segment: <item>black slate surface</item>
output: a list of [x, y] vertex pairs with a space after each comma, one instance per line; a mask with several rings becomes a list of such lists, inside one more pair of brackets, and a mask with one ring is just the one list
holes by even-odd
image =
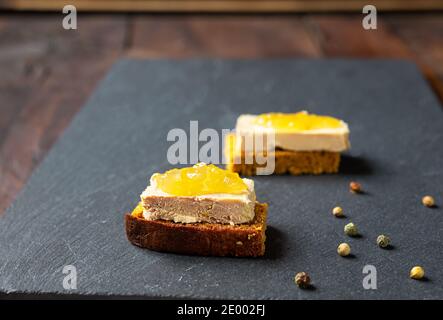
[[[0, 292], [20, 294], [74, 294], [78, 295], [215, 298], [328, 299], [341, 298], [352, 299], [443, 298], [443, 209], [426, 209], [420, 204], [423, 194], [432, 194], [443, 205], [443, 114], [440, 106], [414, 64], [399, 61], [287, 60], [263, 61], [139, 61], [123, 60], [116, 65], [34, 174], [14, 204], [0, 220]], [[200, 128], [232, 128], [238, 114], [274, 111], [294, 111], [302, 108], [317, 113], [334, 115], [350, 123], [352, 148], [343, 159], [342, 173], [338, 175], [255, 177], [258, 199], [270, 203], [267, 251], [265, 258], [253, 259], [196, 257], [152, 252], [132, 246], [126, 239], [122, 215], [133, 207], [152, 173], [170, 168], [166, 160], [167, 132], [174, 127], [189, 130], [189, 120], [200, 120]], [[73, 264], [78, 270], [78, 289], [71, 291], [63, 289], [63, 265]], [[368, 263], [377, 267], [378, 290], [364, 290], [362, 268]], [[294, 273], [302, 270], [311, 274], [315, 290], [300, 290], [293, 283]], [[343, 234], [343, 226], [351, 220], [361, 229], [362, 238], [351, 239]], [[426, 281], [409, 280], [409, 269], [415, 265], [423, 265], [428, 276]], [[375, 239], [380, 232], [390, 235], [394, 245], [390, 251], [376, 247]], [[344, 259], [335, 254], [337, 245], [343, 241], [350, 243], [355, 257]], [[367, 194], [354, 196], [347, 190], [350, 179], [361, 182]], [[335, 205], [343, 206], [347, 219], [335, 219], [330, 212]]]

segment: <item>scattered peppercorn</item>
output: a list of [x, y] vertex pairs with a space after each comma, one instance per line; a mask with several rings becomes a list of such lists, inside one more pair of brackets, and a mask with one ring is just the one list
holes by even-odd
[[416, 266], [412, 268], [410, 272], [410, 276], [413, 280], [414, 279], [418, 280], [423, 278], [425, 273], [423, 268], [420, 266]]
[[351, 253], [351, 249], [349, 245], [350, 244], [345, 243], [342, 243], [338, 246], [337, 251], [339, 255], [345, 257], [343, 256], [347, 256]]
[[358, 235], [358, 230], [354, 223], [350, 222], [351, 223], [346, 224], [344, 228], [344, 231], [346, 235], [351, 236], [353, 237]]
[[435, 205], [435, 201], [433, 197], [428, 195], [427, 195], [423, 197], [422, 200], [423, 205], [425, 205], [427, 207], [433, 207]]
[[343, 211], [341, 207], [337, 206], [338, 207], [334, 207], [332, 211], [333, 215], [336, 217], [343, 217]]
[[309, 276], [306, 272], [300, 272], [296, 274], [294, 280], [297, 285], [301, 288], [307, 288], [310, 286], [310, 282], [311, 280]]
[[356, 182], [352, 181], [349, 186], [350, 187], [350, 191], [354, 193], [361, 193], [362, 191], [361, 184]]
[[389, 246], [390, 242], [390, 238], [388, 236], [384, 235], [379, 235], [376, 240], [379, 247], [380, 246], [381, 248], [385, 248]]

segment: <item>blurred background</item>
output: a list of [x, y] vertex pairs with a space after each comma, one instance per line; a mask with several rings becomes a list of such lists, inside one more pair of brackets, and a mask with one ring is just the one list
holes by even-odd
[[[381, 0], [368, 2], [357, 0], [104, 0], [0, 0], [0, 216], [10, 204], [31, 174], [95, 88], [98, 82], [116, 60], [122, 57], [151, 58], [349, 58], [393, 58], [406, 59], [416, 62], [438, 97], [443, 100], [443, 0]], [[362, 26], [362, 8], [367, 4], [375, 5], [378, 13], [377, 30], [365, 30]], [[62, 8], [67, 4], [77, 7], [77, 30], [65, 30], [62, 25], [63, 17]]]

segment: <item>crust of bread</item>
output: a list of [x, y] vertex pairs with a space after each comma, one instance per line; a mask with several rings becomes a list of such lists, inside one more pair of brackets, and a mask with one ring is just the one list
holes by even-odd
[[[339, 152], [319, 151], [295, 151], [278, 149], [273, 152], [269, 152], [270, 157], [274, 156], [275, 162], [275, 168], [273, 174], [279, 175], [288, 173], [292, 175], [313, 174], [317, 175], [319, 174], [336, 173], [339, 171], [340, 159], [341, 156]], [[235, 147], [235, 135], [231, 134], [226, 137], [225, 153], [226, 165], [226, 169], [240, 174], [246, 176], [251, 176], [256, 174], [258, 168], [266, 166], [264, 165], [258, 165], [255, 161], [255, 157], [253, 157], [253, 164], [245, 163], [246, 155], [242, 152], [237, 152]]]
[[223, 224], [203, 223], [185, 224], [162, 220], [147, 220], [139, 215], [127, 213], [125, 217], [126, 232], [128, 240], [134, 245], [152, 250], [159, 251], [193, 255], [212, 256], [224, 256], [253, 257], [262, 256], [265, 251], [265, 238], [267, 211], [268, 205], [257, 202], [255, 208], [255, 216], [252, 222], [248, 224], [231, 225]]

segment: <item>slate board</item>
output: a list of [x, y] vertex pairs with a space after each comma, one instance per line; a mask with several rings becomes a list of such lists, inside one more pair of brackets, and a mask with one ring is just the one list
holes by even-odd
[[[443, 114], [440, 106], [415, 65], [403, 61], [325, 60], [222, 61], [218, 60], [162, 61], [122, 60], [115, 65], [98, 89], [36, 171], [14, 204], [0, 220], [0, 291], [20, 295], [67, 295], [195, 298], [354, 299], [443, 298], [443, 213], [441, 208], [429, 209], [421, 206], [421, 196], [432, 193], [442, 205], [443, 177]], [[132, 246], [125, 237], [123, 215], [133, 207], [152, 173], [170, 168], [166, 160], [166, 152], [171, 143], [166, 141], [168, 130], [178, 127], [188, 131], [190, 120], [199, 120], [201, 128], [232, 128], [238, 114], [274, 111], [296, 111], [302, 108], [315, 113], [334, 115], [350, 123], [352, 150], [343, 157], [342, 174], [318, 176], [264, 176], [255, 178], [258, 198], [270, 204], [267, 255], [258, 259], [197, 257], [153, 252]], [[74, 264], [78, 273], [78, 289], [71, 291], [63, 289], [63, 265]], [[368, 264], [377, 267], [378, 290], [364, 290], [362, 268]], [[294, 273], [304, 270], [311, 275], [316, 289], [303, 291], [293, 284]], [[345, 240], [353, 247], [354, 258], [344, 259], [335, 254], [337, 245]], [[343, 234], [343, 226], [351, 220], [361, 229], [362, 238], [351, 239]], [[409, 280], [409, 269], [415, 265], [425, 266], [428, 281]], [[375, 238], [382, 233], [390, 235], [394, 246], [390, 251], [376, 247]], [[353, 196], [348, 190], [350, 180], [360, 181], [367, 193]], [[347, 219], [335, 219], [330, 212], [335, 205], [342, 205]]]

